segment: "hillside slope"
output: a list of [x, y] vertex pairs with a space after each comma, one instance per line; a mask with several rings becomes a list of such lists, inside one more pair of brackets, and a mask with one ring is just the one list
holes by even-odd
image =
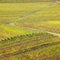
[[[53, 2], [37, 2], [35, 3], [0, 3], [0, 60], [60, 60], [60, 4]], [[0, 0], [1, 2], [2, 0]], [[4, 1], [4, 0], [2, 1], [4, 2]], [[5, 0], [5, 2], [7, 1]], [[13, 0], [9, 0], [11, 1]], [[15, 0], [13, 1], [15, 2]]]

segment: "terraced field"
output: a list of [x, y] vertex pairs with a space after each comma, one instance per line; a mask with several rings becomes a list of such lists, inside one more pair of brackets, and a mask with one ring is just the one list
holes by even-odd
[[0, 60], [60, 60], [60, 4], [55, 2], [36, 2], [32, 3], [0, 3]]

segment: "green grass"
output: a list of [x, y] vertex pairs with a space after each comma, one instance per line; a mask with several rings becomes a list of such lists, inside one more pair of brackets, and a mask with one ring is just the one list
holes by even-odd
[[34, 33], [38, 31], [39, 30], [27, 29], [26, 31], [26, 28], [15, 28], [7, 25], [3, 26], [5, 25], [0, 25], [0, 32], [1, 30], [0, 37], [0, 41], [5, 39], [18, 36], [23, 35]]
[[59, 9], [60, 5], [58, 3], [50, 2], [37, 2], [33, 3], [0, 3], [0, 60], [53, 60], [57, 59], [55, 60], [60, 60], [60, 37], [56, 36], [55, 36], [52, 34], [46, 33], [49, 32], [56, 33], [60, 34], [60, 7]]
[[[52, 2], [48, 3], [44, 2], [45, 3], [41, 2], [39, 3], [12, 3], [8, 4], [10, 3], [6, 3], [2, 4], [1, 2], [0, 7], [1, 7], [0, 10], [0, 17], [1, 21], [0, 19], [1, 24], [3, 21], [5, 24], [6, 20], [9, 24], [9, 20], [11, 23], [11, 21], [20, 20], [20, 18], [32, 13], [35, 11], [40, 9], [50, 4], [51, 3], [52, 5]], [[42, 5], [42, 6], [41, 7], [41, 5]], [[38, 6], [38, 7], [37, 8], [37, 6]], [[23, 8], [22, 9], [22, 7], [23, 7]], [[2, 19], [2, 17], [3, 17], [3, 18]]]

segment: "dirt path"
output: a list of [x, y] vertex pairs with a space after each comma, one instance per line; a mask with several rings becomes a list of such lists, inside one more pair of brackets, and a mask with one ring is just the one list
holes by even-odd
[[55, 36], [56, 36], [60, 37], [60, 34], [52, 32], [46, 31], [46, 33], [51, 34]]

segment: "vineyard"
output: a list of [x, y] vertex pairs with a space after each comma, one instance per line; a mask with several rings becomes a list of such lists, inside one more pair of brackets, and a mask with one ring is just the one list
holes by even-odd
[[36, 2], [32, 3], [0, 3], [0, 60], [60, 60], [60, 3], [56, 2]]

